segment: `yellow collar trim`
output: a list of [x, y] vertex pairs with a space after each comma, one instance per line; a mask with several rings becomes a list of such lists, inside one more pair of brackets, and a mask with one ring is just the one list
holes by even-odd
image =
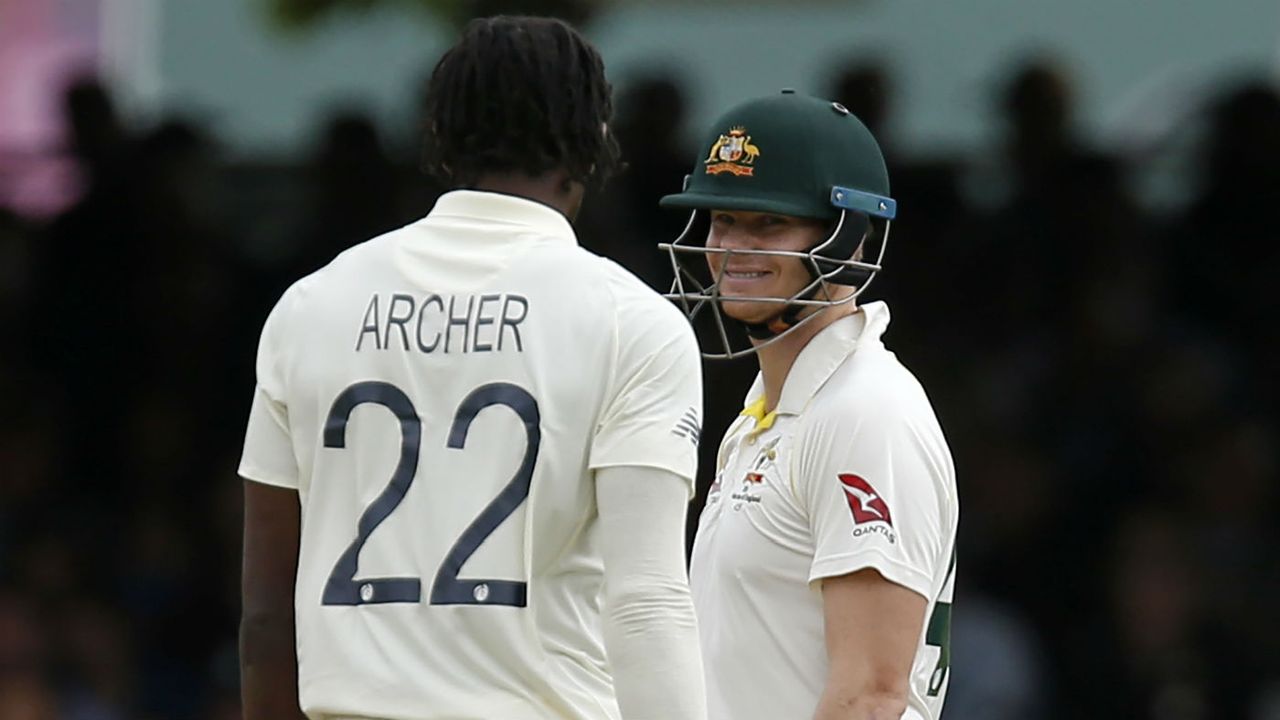
[[756, 431], [766, 430], [772, 427], [777, 415], [777, 410], [765, 413], [766, 400], [763, 396], [756, 401], [742, 410], [740, 415], [751, 417], [756, 421]]

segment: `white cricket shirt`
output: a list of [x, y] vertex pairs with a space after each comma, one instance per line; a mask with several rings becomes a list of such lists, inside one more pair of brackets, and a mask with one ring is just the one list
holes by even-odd
[[825, 328], [804, 347], [789, 372], [775, 411], [765, 415], [762, 379], [749, 391], [744, 412], [729, 428], [719, 450], [716, 476], [701, 517], [692, 557], [691, 583], [703, 647], [710, 720], [805, 720], [812, 717], [828, 677], [820, 580], [868, 568], [925, 597], [929, 604], [910, 678], [907, 720], [938, 720], [949, 679], [949, 633], [958, 506], [951, 456], [928, 399], [917, 381], [882, 344], [881, 337], [889, 322], [888, 306], [877, 301]]
[[357, 246], [287, 290], [265, 323], [257, 364], [258, 381], [239, 473], [254, 481], [298, 490], [303, 517], [296, 594], [300, 703], [310, 717], [350, 716], [431, 720], [598, 720], [619, 715], [601, 638], [601, 560], [597, 551], [593, 470], [609, 466], [649, 466], [693, 479], [701, 401], [700, 363], [694, 335], [680, 312], [623, 269], [580, 248], [568, 220], [548, 206], [505, 195], [458, 190], [441, 197], [427, 218]]

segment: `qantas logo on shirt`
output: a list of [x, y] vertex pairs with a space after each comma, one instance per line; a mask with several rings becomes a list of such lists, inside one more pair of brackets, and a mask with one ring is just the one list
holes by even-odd
[[884, 500], [864, 478], [854, 474], [839, 474], [839, 479], [843, 487], [850, 510], [856, 524], [860, 524], [881, 521], [892, 527], [892, 521], [889, 509]]

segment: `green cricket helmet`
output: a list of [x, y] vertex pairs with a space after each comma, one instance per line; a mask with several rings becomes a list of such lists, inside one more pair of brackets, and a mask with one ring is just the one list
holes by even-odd
[[[661, 198], [661, 207], [691, 209], [690, 221], [677, 241], [659, 246], [670, 254], [676, 279], [668, 298], [679, 300], [692, 320], [709, 307], [726, 352], [703, 354], [708, 357], [735, 357], [756, 351], [817, 314], [812, 311], [801, 319], [807, 307], [849, 303], [863, 291], [880, 269], [891, 220], [896, 216], [896, 203], [889, 195], [888, 173], [879, 145], [864, 124], [841, 104], [785, 90], [780, 94], [753, 99], [732, 108], [713, 123], [682, 192]], [[793, 256], [805, 262], [813, 281], [791, 297], [734, 297], [735, 301], [775, 303], [781, 309], [769, 322], [744, 326], [747, 334], [758, 342], [742, 352], [732, 348], [719, 313], [719, 278], [702, 269], [706, 254], [759, 254]], [[732, 250], [706, 248], [709, 214], [710, 209], [764, 212], [820, 220], [831, 224], [828, 237], [806, 251]], [[832, 300], [828, 285], [856, 286], [855, 293]]]

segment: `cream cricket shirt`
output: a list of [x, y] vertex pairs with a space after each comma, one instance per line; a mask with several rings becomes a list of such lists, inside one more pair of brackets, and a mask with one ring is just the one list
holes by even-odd
[[910, 679], [908, 720], [938, 719], [949, 678], [949, 630], [958, 506], [951, 455], [922, 386], [880, 341], [890, 319], [887, 305], [876, 301], [822, 330], [802, 351], [790, 371], [775, 412], [764, 414], [763, 382], [758, 378], [747, 397], [745, 410], [728, 431], [719, 450], [716, 476], [701, 517], [692, 557], [691, 582], [702, 640], [711, 720], [809, 720], [815, 710], [827, 677], [821, 580], [868, 568], [925, 597], [929, 604]]
[[303, 515], [296, 599], [301, 704], [310, 717], [349, 716], [404, 719], [602, 720], [618, 714], [601, 632], [602, 561], [597, 548], [594, 470], [609, 466], [646, 466], [693, 478], [701, 400], [700, 361], [691, 328], [678, 310], [620, 267], [580, 248], [568, 220], [548, 206], [506, 195], [461, 191], [445, 194], [426, 218], [349, 250], [286, 292], [265, 323], [257, 364], [258, 381], [239, 473], [251, 480], [298, 490]]

